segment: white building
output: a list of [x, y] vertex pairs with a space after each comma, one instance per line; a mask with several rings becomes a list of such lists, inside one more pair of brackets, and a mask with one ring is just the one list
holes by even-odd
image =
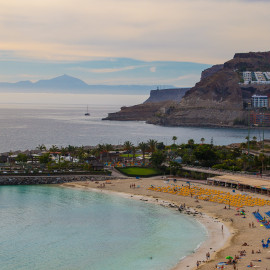
[[247, 72], [243, 72], [243, 76], [244, 84], [249, 84], [252, 80], [252, 73], [249, 71], [245, 71]]
[[270, 72], [264, 72], [258, 71], [254, 72], [246, 71], [242, 73], [243, 77], [243, 84], [270, 84]]
[[252, 98], [252, 107], [255, 108], [264, 108], [262, 107], [268, 108], [268, 98], [267, 96], [253, 95]]
[[270, 72], [264, 72], [265, 77], [266, 75], [267, 80], [269, 80], [270, 82]]

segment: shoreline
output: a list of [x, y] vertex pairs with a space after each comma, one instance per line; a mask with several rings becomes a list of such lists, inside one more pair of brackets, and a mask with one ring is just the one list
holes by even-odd
[[[178, 263], [170, 270], [176, 270], [189, 269], [193, 270], [197, 269], [196, 262], [199, 261], [201, 266], [206, 263], [206, 253], [209, 252], [210, 254], [210, 260], [214, 258], [216, 254], [229, 245], [233, 236], [232, 232], [234, 232], [233, 227], [216, 217], [203, 212], [202, 211], [201, 215], [193, 214], [198, 211], [188, 206], [186, 210], [190, 211], [193, 216], [193, 218], [203, 226], [207, 233], [207, 237], [205, 241], [199, 244], [197, 248], [192, 253], [187, 255], [183, 258], [179, 259]], [[60, 184], [61, 187], [72, 188], [83, 190], [86, 190], [108, 194], [112, 194], [123, 197], [129, 199], [141, 200], [145, 203], [151, 203], [162, 206], [166, 207], [170, 207], [170, 205], [178, 205], [173, 201], [167, 201], [160, 198], [159, 199], [149, 196], [133, 194], [125, 192], [121, 192], [112, 190], [102, 189], [86, 186], [85, 187], [85, 182], [72, 182], [68, 183]], [[221, 230], [221, 226], [223, 226], [223, 231]], [[181, 214], [186, 214], [185, 212]]]

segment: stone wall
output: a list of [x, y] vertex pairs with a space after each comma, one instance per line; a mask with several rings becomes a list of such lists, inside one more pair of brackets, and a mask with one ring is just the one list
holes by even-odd
[[103, 175], [59, 175], [57, 176], [1, 176], [0, 179], [0, 185], [25, 185], [46, 184], [60, 184], [69, 182], [86, 181], [100, 181], [116, 179], [115, 177]]

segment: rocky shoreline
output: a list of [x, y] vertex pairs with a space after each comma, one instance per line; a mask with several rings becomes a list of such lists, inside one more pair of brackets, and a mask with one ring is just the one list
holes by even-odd
[[0, 179], [0, 185], [29, 185], [50, 184], [60, 184], [72, 182], [87, 181], [91, 181], [93, 182], [98, 181], [111, 180], [116, 178], [112, 176], [100, 175], [58, 175], [56, 176], [1, 176]]

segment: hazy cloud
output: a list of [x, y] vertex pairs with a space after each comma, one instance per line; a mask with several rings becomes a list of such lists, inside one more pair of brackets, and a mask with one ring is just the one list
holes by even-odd
[[[113, 58], [120, 57], [127, 57], [151, 61], [156, 60], [169, 61], [190, 61], [204, 63], [221, 63], [233, 57], [235, 52], [259, 51], [269, 50], [270, 38], [269, 32], [270, 18], [269, 14], [270, 6], [270, 1], [256, 0], [149, 0], [72, 0], [68, 1], [60, 0], [26, 0], [22, 1], [14, 0], [5, 1], [0, 0], [0, 46], [2, 59], [9, 56], [3, 52], [13, 52], [13, 57], [20, 57], [34, 59], [70, 61], [91, 59], [97, 57]], [[117, 68], [113, 69], [93, 68], [94, 72], [116, 72]]]
[[123, 71], [132, 70], [144, 67], [146, 66], [125, 66], [127, 67], [116, 68], [112, 68], [96, 69], [88, 69], [87, 71], [94, 73], [106, 73], [119, 72]]

